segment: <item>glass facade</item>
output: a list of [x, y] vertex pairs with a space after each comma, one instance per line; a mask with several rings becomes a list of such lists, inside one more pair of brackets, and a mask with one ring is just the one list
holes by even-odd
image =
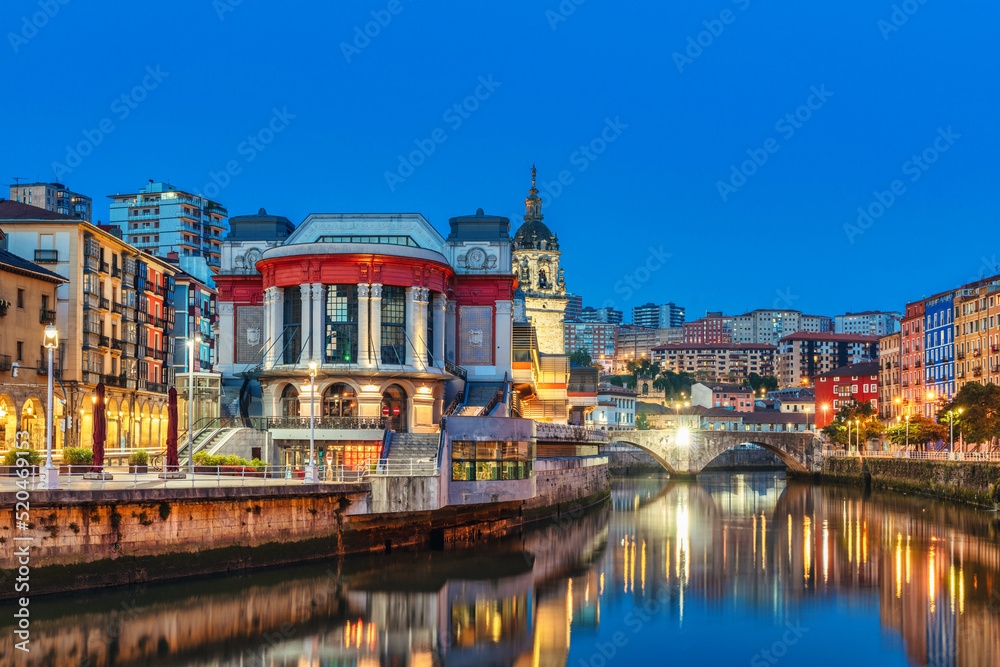
[[530, 478], [532, 473], [532, 464], [535, 457], [535, 444], [529, 441], [506, 442], [496, 441], [452, 441], [452, 481], [463, 481], [517, 480]]
[[301, 327], [302, 317], [301, 286], [284, 288], [284, 311], [283, 315], [284, 331], [283, 342], [284, 340], [283, 363], [288, 364], [297, 364], [302, 351]]
[[405, 288], [396, 286], [384, 286], [382, 291], [381, 308], [381, 361], [385, 364], [401, 365], [405, 363], [406, 327]]

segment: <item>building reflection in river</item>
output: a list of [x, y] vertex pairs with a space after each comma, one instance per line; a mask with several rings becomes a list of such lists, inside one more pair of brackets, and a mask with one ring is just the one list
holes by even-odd
[[[517, 539], [474, 551], [397, 554], [324, 566], [267, 571], [244, 578], [156, 587], [145, 591], [33, 603], [33, 653], [17, 664], [74, 665], [267, 665], [271, 667], [326, 665], [571, 665], [589, 664], [612, 631], [630, 632], [627, 610], [651, 610], [664, 629], [726, 623], [729, 643], [740, 644], [737, 613], [769, 619], [778, 626], [797, 618], [804, 607], [822, 610], [832, 627], [855, 608], [871, 608], [889, 641], [884, 649], [919, 665], [994, 665], [1000, 652], [1000, 545], [996, 515], [925, 500], [786, 482], [782, 474], [702, 474], [697, 484], [669, 482], [659, 476], [615, 481], [609, 509], [547, 523]], [[647, 633], [629, 648], [651, 659], [662, 655], [660, 634]], [[0, 663], [8, 665], [13, 649], [9, 629], [1, 627]], [[676, 634], [671, 649], [681, 651], [685, 635]], [[840, 664], [832, 655], [813, 664]]]

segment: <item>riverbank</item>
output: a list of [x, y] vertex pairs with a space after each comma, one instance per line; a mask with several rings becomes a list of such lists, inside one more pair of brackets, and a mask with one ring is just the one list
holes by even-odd
[[[911, 494], [917, 494], [994, 510], [997, 505], [996, 485], [1000, 484], [1000, 464], [992, 462], [946, 461], [865, 457], [864, 462], [872, 488]], [[866, 486], [866, 481], [861, 459], [854, 457], [829, 457], [822, 462], [822, 470], [814, 475], [816, 480], [856, 486]]]
[[[467, 546], [513, 534], [529, 524], [601, 504], [609, 497], [610, 478], [606, 464], [570, 470], [536, 474], [537, 496], [528, 500], [453, 506], [433, 510], [397, 513], [370, 513], [371, 488], [362, 484], [252, 488], [210, 488], [83, 491], [70, 495], [39, 491], [31, 493], [29, 524], [18, 536], [30, 536], [30, 594], [35, 595], [245, 571], [263, 567], [357, 554], [407, 549]], [[13, 580], [18, 564], [14, 548], [14, 498], [10, 498], [11, 513], [7, 513], [0, 539], [6, 545], [0, 557], [0, 579]], [[12, 585], [0, 588], [0, 599], [17, 596]]]

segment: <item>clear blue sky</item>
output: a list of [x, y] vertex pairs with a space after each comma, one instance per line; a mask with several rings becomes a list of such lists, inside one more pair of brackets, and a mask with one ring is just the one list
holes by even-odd
[[[819, 5], [759, 0], [613, 3], [605, 0], [481, 3], [408, 0], [322, 3], [207, 0], [160, 3], [7, 0], [4, 4], [0, 62], [6, 83], [2, 111], [8, 130], [0, 157], [0, 177], [54, 180], [70, 146], [93, 143], [91, 153], [58, 175], [68, 186], [95, 198], [95, 218], [108, 219], [108, 194], [135, 190], [151, 178], [202, 192], [231, 161], [239, 171], [216, 196], [235, 215], [265, 207], [298, 223], [310, 212], [420, 212], [445, 234], [449, 217], [484, 210], [520, 221], [532, 162], [544, 183], [570, 176], [558, 197], [543, 187], [546, 222], [560, 235], [568, 287], [593, 306], [612, 301], [618, 308], [671, 300], [687, 307], [690, 320], [709, 309], [731, 312], [778, 305], [832, 315], [850, 309], [900, 309], [904, 302], [972, 279], [997, 265], [998, 92], [997, 2], [917, 0], [901, 3], [853, 0]], [[900, 193], [881, 215], [855, 229], [859, 206], [879, 208], [874, 191], [890, 191], [894, 180]], [[731, 175], [731, 165], [768, 158], [744, 183]], [[272, 123], [275, 108], [281, 113], [268, 144], [243, 143]], [[938, 140], [937, 160], [922, 167], [907, 162]], [[411, 173], [399, 163], [422, 145]], [[102, 122], [114, 130], [97, 139]], [[781, 121], [797, 111], [805, 121]]]

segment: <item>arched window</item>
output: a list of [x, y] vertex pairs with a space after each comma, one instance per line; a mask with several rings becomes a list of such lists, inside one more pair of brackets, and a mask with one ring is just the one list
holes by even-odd
[[353, 285], [328, 285], [326, 289], [325, 358], [325, 363], [356, 363], [358, 351], [358, 310], [357, 287]]
[[349, 385], [342, 383], [337, 383], [329, 387], [324, 391], [322, 399], [322, 415], [325, 417], [354, 417], [357, 413], [357, 401], [354, 389]]
[[298, 417], [300, 412], [298, 392], [294, 386], [290, 384], [283, 389], [281, 396], [281, 415], [287, 417]]

